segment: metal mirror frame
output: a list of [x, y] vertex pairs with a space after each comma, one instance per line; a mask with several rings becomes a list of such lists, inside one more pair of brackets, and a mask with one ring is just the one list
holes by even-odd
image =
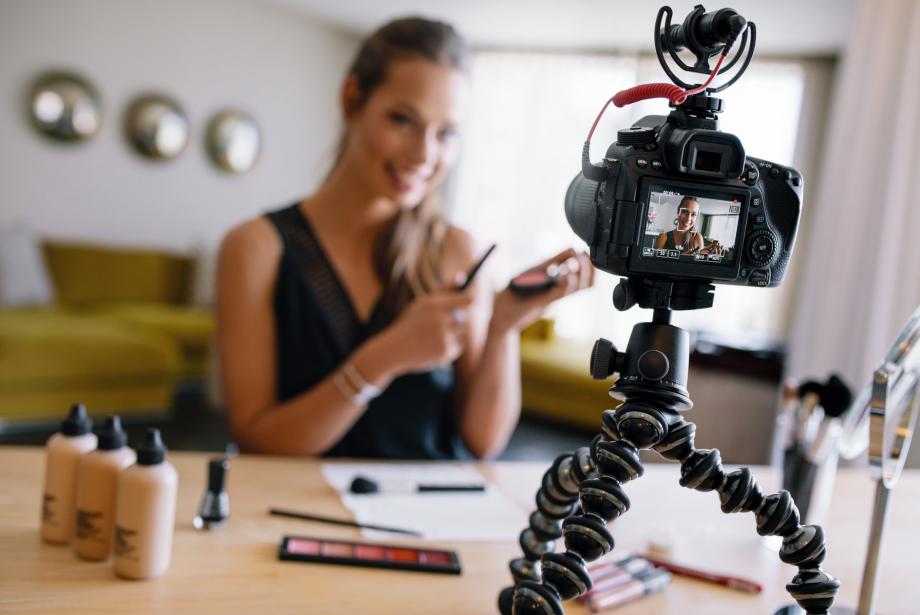
[[905, 464], [920, 408], [920, 397], [917, 393], [920, 381], [920, 308], [919, 306], [905, 324], [882, 365], [874, 374], [869, 405], [869, 461], [874, 477], [883, 481], [888, 490], [893, 488], [897, 481]]
[[869, 447], [870, 466], [874, 477], [883, 479], [889, 488], [894, 484], [903, 468], [920, 411], [920, 396], [915, 397], [920, 377], [920, 306], [918, 306], [901, 329], [880, 367], [873, 375], [872, 382], [862, 390], [844, 416], [841, 442], [839, 448], [841, 456], [846, 459], [854, 459]]
[[[210, 158], [217, 167], [229, 173], [238, 174], [246, 173], [256, 165], [261, 155], [262, 145], [262, 136], [259, 126], [253, 117], [247, 113], [239, 110], [226, 110], [215, 114], [209, 123], [206, 133], [206, 148]], [[243, 134], [241, 130], [250, 130], [249, 135]]]
[[186, 148], [190, 139], [190, 128], [188, 118], [181, 106], [170, 97], [158, 94], [145, 94], [134, 99], [125, 115], [125, 133], [129, 141], [136, 151], [149, 158], [156, 160], [170, 160], [179, 156]]
[[103, 106], [98, 92], [88, 80], [73, 72], [59, 70], [43, 73], [32, 84], [29, 90], [28, 105], [28, 114], [32, 124], [40, 133], [58, 142], [72, 143], [85, 141], [98, 133], [102, 125]]

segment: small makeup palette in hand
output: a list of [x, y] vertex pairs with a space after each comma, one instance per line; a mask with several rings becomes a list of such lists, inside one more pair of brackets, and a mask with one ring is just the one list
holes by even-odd
[[524, 272], [513, 278], [509, 284], [510, 290], [516, 294], [523, 297], [539, 294], [548, 291], [559, 283], [560, 279], [567, 275], [572, 269], [566, 262], [559, 265], [552, 264], [544, 269], [532, 269]]
[[285, 536], [280, 547], [279, 559], [283, 560], [369, 567], [452, 574], [460, 574], [461, 570], [457, 553], [451, 550], [421, 549], [413, 547], [353, 542], [305, 537]]

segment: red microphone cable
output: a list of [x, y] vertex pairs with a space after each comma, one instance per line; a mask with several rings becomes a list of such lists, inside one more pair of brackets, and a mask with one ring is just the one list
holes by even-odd
[[679, 105], [683, 103], [687, 97], [703, 91], [709, 86], [717, 74], [727, 54], [723, 53], [719, 57], [717, 64], [705, 83], [692, 89], [686, 90], [670, 83], [656, 83], [639, 85], [619, 92], [607, 101], [598, 114], [587, 135], [587, 141], [590, 142], [597, 125], [608, 106], [612, 103], [619, 108], [643, 100], [660, 97], [669, 99], [672, 104]]

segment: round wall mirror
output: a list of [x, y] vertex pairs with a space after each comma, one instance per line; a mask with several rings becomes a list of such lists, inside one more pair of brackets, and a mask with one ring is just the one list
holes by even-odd
[[164, 96], [156, 95], [148, 95], [136, 98], [127, 111], [125, 127], [128, 139], [137, 151], [150, 158], [160, 160], [168, 160], [177, 157], [184, 149], [189, 139], [189, 122], [184, 112], [176, 102]]
[[219, 113], [211, 120], [208, 126], [206, 138], [208, 153], [214, 163], [220, 168], [228, 172], [238, 174], [245, 173], [255, 166], [261, 151], [261, 135], [258, 125], [252, 117], [241, 111], [232, 110]]
[[43, 75], [36, 80], [32, 86], [29, 99], [29, 114], [33, 124], [40, 132], [58, 141], [69, 142], [83, 141], [97, 133], [102, 123], [102, 108], [101, 101], [95, 89], [85, 80], [74, 74], [62, 72], [51, 72]]

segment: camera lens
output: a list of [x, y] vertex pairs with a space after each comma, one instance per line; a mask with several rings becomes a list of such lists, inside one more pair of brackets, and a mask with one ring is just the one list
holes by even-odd
[[599, 183], [586, 178], [580, 172], [572, 181], [567, 191], [565, 199], [565, 214], [570, 226], [579, 237], [590, 245], [593, 241], [597, 216], [596, 197]]

